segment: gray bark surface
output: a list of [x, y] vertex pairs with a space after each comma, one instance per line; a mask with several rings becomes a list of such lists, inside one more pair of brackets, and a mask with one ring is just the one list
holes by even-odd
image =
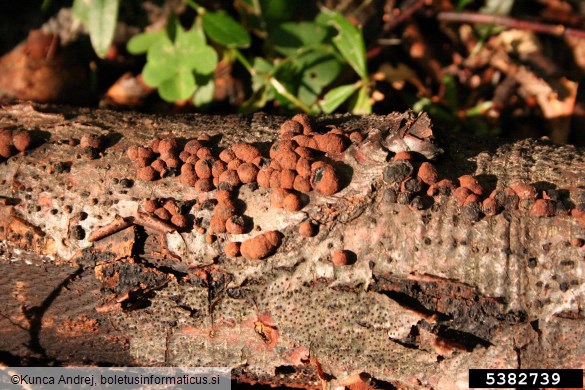
[[[384, 116], [332, 116], [317, 118], [317, 126], [336, 125], [346, 131], [360, 129], [370, 135], [362, 145], [350, 147], [337, 161], [345, 181], [343, 190], [329, 198], [310, 192], [309, 202], [299, 213], [270, 208], [269, 190], [242, 185], [238, 196], [248, 216], [264, 231], [279, 230], [284, 241], [275, 254], [263, 260], [232, 259], [223, 254], [224, 243], [254, 236], [258, 231], [238, 236], [223, 234], [211, 245], [197, 231], [167, 233], [136, 224], [91, 243], [90, 233], [120, 217], [133, 219], [143, 198], [174, 198], [190, 207], [201, 202], [201, 195], [172, 176], [152, 182], [138, 181], [125, 151], [131, 145], [147, 145], [153, 137], [191, 139], [206, 133], [222, 148], [241, 141], [253, 143], [266, 152], [284, 118], [257, 114], [251, 117], [186, 115], [164, 117], [130, 113], [21, 104], [0, 108], [0, 128], [30, 130], [40, 140], [33, 150], [0, 162], [0, 362], [10, 365], [77, 364], [196, 366], [230, 366], [237, 381], [321, 389], [323, 383], [354, 385], [358, 382], [392, 388], [467, 388], [468, 368], [583, 368], [585, 364], [585, 248], [574, 240], [585, 238], [585, 230], [567, 210], [581, 206], [584, 182], [585, 151], [535, 140], [487, 143], [443, 131], [438, 140], [445, 153], [434, 163], [442, 178], [454, 179], [464, 174], [476, 175], [488, 192], [520, 181], [536, 185], [538, 190], [558, 189], [557, 215], [537, 219], [524, 210], [508, 210], [491, 217], [469, 218], [470, 211], [446, 196], [422, 211], [388, 201], [388, 184], [383, 181], [391, 135], [410, 125], [403, 113]], [[70, 141], [88, 133], [103, 135], [107, 142], [99, 158], [87, 161]], [[357, 256], [354, 265], [336, 268], [329, 259], [334, 249], [347, 249]], [[313, 238], [300, 238], [298, 224], [308, 219], [319, 223], [319, 233]], [[210, 210], [193, 208], [190, 214], [208, 222]], [[119, 185], [123, 177], [135, 181], [129, 189]], [[83, 228], [84, 237], [75, 236], [76, 226]]]

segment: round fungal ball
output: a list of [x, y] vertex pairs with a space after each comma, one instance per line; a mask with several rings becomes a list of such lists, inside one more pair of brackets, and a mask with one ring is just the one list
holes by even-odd
[[269, 187], [273, 189], [280, 188], [281, 188], [280, 179], [281, 175], [281, 171], [279, 170], [272, 170], [269, 181]]
[[166, 154], [176, 153], [178, 146], [177, 147], [177, 142], [175, 138], [170, 138], [166, 139], [163, 139], [159, 141], [158, 146], [158, 151], [161, 155]]
[[243, 161], [237, 158], [236, 158], [227, 163], [227, 169], [233, 170], [237, 170], [237, 169], [243, 162]]
[[251, 162], [257, 157], [261, 155], [260, 151], [254, 146], [243, 142], [242, 143], [234, 144], [231, 148], [237, 158], [245, 162]]
[[299, 175], [297, 175], [294, 180], [294, 183], [293, 188], [297, 191], [301, 192], [302, 193], [307, 193], [311, 191], [312, 189], [309, 179]]
[[460, 205], [464, 205], [466, 200], [472, 193], [470, 190], [464, 187], [459, 187], [454, 190], [452, 194], [456, 202]]
[[5, 157], [3, 158], [8, 158], [15, 154], [15, 149], [13, 145], [7, 144], [0, 144], [0, 156]]
[[179, 207], [173, 199], [169, 199], [164, 202], [163, 207], [173, 215], [181, 214], [180, 213], [180, 209]]
[[259, 171], [255, 165], [251, 163], [244, 163], [237, 168], [237, 173], [239, 178], [242, 183], [246, 184], [251, 183], [256, 181], [256, 178]]
[[555, 206], [554, 201], [545, 199], [537, 199], [534, 204], [530, 207], [529, 215], [533, 217], [551, 217], [555, 215]]
[[349, 251], [343, 250], [336, 250], [332, 252], [331, 262], [336, 266], [345, 266], [350, 265], [352, 261], [351, 258], [351, 254]]
[[219, 180], [220, 184], [222, 183], [226, 183], [234, 187], [239, 185], [241, 184], [237, 171], [229, 169], [228, 169], [219, 176]]
[[303, 113], [297, 114], [290, 119], [299, 123], [303, 126], [303, 133], [306, 134], [313, 132], [313, 129], [311, 117], [306, 114]]
[[143, 203], [143, 208], [146, 212], [150, 213], [154, 213], [157, 208], [159, 207], [158, 202], [154, 201], [156, 200], [149, 199], [145, 199]]
[[211, 150], [207, 147], [202, 147], [197, 151], [196, 155], [198, 159], [204, 159], [213, 157], [212, 154]]
[[309, 238], [310, 237], [314, 237], [317, 233], [317, 226], [314, 224], [310, 222], [304, 222], [299, 225], [299, 234], [303, 237]]
[[149, 145], [151, 149], [152, 149], [154, 153], [160, 153], [159, 150], [159, 148], [160, 138], [154, 138], [150, 143]]
[[174, 225], [179, 228], [183, 228], [187, 227], [188, 223], [188, 220], [186, 216], [180, 214], [176, 214], [171, 217], [171, 223]]
[[335, 154], [342, 153], [346, 148], [346, 137], [338, 134], [330, 133], [324, 134], [318, 134], [313, 137], [317, 145], [318, 150], [327, 153], [331, 153]]
[[330, 165], [325, 163], [324, 165], [318, 166], [314, 169], [312, 171], [310, 182], [313, 189], [323, 195], [329, 196], [334, 194], [340, 190], [341, 186], [339, 178], [333, 167]]
[[270, 179], [272, 174], [274, 170], [273, 169], [266, 166], [263, 166], [259, 171], [256, 178], [258, 185], [265, 188], [269, 188], [270, 186]]
[[97, 135], [93, 134], [84, 134], [81, 138], [79, 146], [83, 148], [88, 147], [96, 149], [100, 149], [101, 147], [101, 137]]
[[299, 161], [299, 156], [295, 152], [291, 150], [285, 150], [276, 154], [273, 161], [277, 161], [282, 169], [295, 170], [298, 159]]
[[235, 215], [236, 211], [235, 207], [233, 207], [233, 205], [225, 203], [218, 203], [214, 208], [213, 212], [213, 216], [215, 216], [223, 220], [223, 221], [227, 221], [230, 218]]
[[305, 178], [309, 178], [311, 175], [311, 168], [312, 160], [308, 159], [304, 157], [301, 157], [297, 162], [295, 169], [299, 175]]
[[229, 191], [220, 189], [216, 191], [215, 196], [215, 197], [219, 204], [227, 204], [231, 205], [233, 201], [233, 195], [231, 191]]
[[283, 169], [280, 173], [280, 177], [279, 179], [280, 183], [280, 187], [286, 189], [293, 189], [294, 187], [294, 183], [296, 176], [297, 176], [295, 171], [287, 169]]
[[206, 158], [206, 159], [199, 160], [195, 165], [195, 171], [198, 177], [202, 179], [208, 179], [212, 177], [212, 168], [215, 161], [214, 160], [210, 158]]
[[138, 147], [136, 146], [130, 146], [127, 150], [127, 156], [128, 156], [130, 160], [136, 160], [138, 157]]
[[227, 164], [224, 162], [220, 160], [216, 160], [213, 164], [212, 169], [212, 176], [218, 178], [221, 174], [227, 170]]
[[199, 179], [195, 184], [195, 190], [199, 192], [207, 192], [211, 191], [215, 188], [211, 179]]
[[280, 188], [276, 188], [271, 191], [270, 198], [271, 203], [272, 207], [279, 208], [283, 208], [284, 206], [284, 200], [286, 196], [290, 194], [290, 192], [284, 189]]
[[303, 125], [297, 121], [289, 120], [287, 120], [281, 125], [280, 130], [281, 135], [285, 134], [289, 134], [298, 135], [303, 133]]
[[493, 216], [497, 214], [498, 212], [498, 205], [495, 199], [491, 198], [486, 198], [482, 203], [482, 212], [487, 216]]
[[159, 174], [154, 168], [150, 166], [146, 166], [146, 167], [141, 168], [138, 170], [136, 175], [137, 179], [145, 181], [153, 181], [159, 178]]
[[224, 252], [226, 256], [231, 257], [239, 257], [240, 255], [240, 250], [241, 244], [238, 242], [227, 242], [224, 248]]
[[139, 147], [137, 147], [137, 158], [152, 159], [153, 159], [156, 157], [154, 152], [153, 152], [151, 148]]
[[422, 181], [428, 185], [435, 184], [438, 180], [438, 173], [436, 169], [432, 164], [427, 162], [423, 162], [419, 168], [417, 175]]
[[248, 259], [252, 259], [257, 260], [266, 258], [275, 252], [281, 244], [282, 238], [281, 232], [275, 231], [269, 231], [252, 238], [245, 241], [241, 244], [241, 254]]
[[353, 131], [349, 136], [350, 141], [355, 144], [358, 144], [364, 141], [364, 136], [358, 131]]
[[151, 164], [151, 165], [155, 170], [161, 174], [165, 171], [166, 167], [166, 164], [163, 160], [159, 159], [155, 159]]
[[164, 208], [162, 207], [160, 207], [155, 210], [154, 214], [159, 218], [166, 221], [171, 219], [172, 216], [170, 212]]
[[460, 177], [459, 176], [459, 180], [461, 187], [465, 187], [473, 193], [479, 196], [483, 194], [483, 188], [479, 183], [476, 178], [470, 175], [464, 175]]
[[228, 163], [232, 160], [236, 158], [236, 156], [234, 152], [230, 149], [224, 149], [219, 155], [220, 160], [226, 163]]
[[212, 216], [210, 220], [210, 225], [209, 229], [210, 233], [225, 233], [226, 229], [225, 220], [217, 216]]
[[295, 141], [291, 140], [284, 140], [282, 141], [278, 141], [273, 143], [269, 151], [269, 154], [270, 158], [275, 159], [278, 154], [283, 152], [284, 151], [289, 151], [294, 152], [294, 151], [298, 146], [298, 145]]
[[195, 184], [198, 178], [195, 172], [194, 166], [191, 164], [185, 163], [187, 164], [182, 165], [181, 170], [180, 181], [183, 185], [188, 186], [195, 186]]
[[413, 155], [409, 152], [405, 151], [400, 151], [399, 153], [398, 151], [392, 159], [394, 161], [398, 161], [402, 160], [409, 161], [413, 161], [414, 159]]
[[179, 154], [179, 159], [184, 163], [188, 162], [189, 160], [193, 155], [190, 153], [185, 151], [181, 151]]
[[523, 183], [515, 183], [510, 186], [510, 187], [518, 196], [520, 200], [529, 199], [536, 199], [537, 195], [537, 194], [536, 190], [534, 186]]
[[232, 216], [227, 220], [225, 225], [226, 227], [226, 231], [231, 234], [242, 234], [246, 233], [248, 226], [246, 219], [242, 216]]
[[301, 210], [303, 206], [302, 202], [298, 195], [293, 193], [290, 193], [284, 197], [283, 205], [284, 209], [290, 212], [293, 212]]
[[191, 140], [186, 143], [184, 147], [184, 151], [192, 155], [196, 155], [199, 149], [200, 149], [204, 146], [203, 145], [200, 141], [196, 140]]
[[23, 152], [28, 149], [31, 144], [32, 140], [30, 133], [27, 131], [22, 130], [20, 131], [14, 131], [12, 135], [12, 142], [14, 146], [18, 151]]

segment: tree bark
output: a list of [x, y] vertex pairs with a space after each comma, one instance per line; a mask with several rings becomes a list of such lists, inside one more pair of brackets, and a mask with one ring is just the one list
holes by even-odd
[[[176, 137], [185, 141], [208, 133], [219, 149], [243, 141], [255, 144], [265, 153], [285, 118], [257, 114], [251, 117], [186, 115], [164, 117], [111, 111], [21, 104], [0, 108], [0, 128], [32, 130], [38, 140], [33, 149], [0, 163], [0, 319], [0, 360], [7, 365], [81, 364], [195, 366], [230, 366], [237, 381], [320, 389], [326, 383], [350, 386], [362, 383], [390, 388], [467, 388], [468, 368], [583, 368], [585, 364], [584, 296], [585, 234], [580, 217], [585, 201], [584, 151], [570, 146], [556, 146], [541, 140], [487, 143], [462, 134], [439, 133], [439, 144], [445, 151], [434, 163], [441, 177], [455, 180], [463, 174], [475, 175], [483, 186], [482, 201], [492, 191], [521, 181], [554, 198], [555, 216], [532, 217], [530, 200], [487, 217], [478, 205], [460, 206], [452, 196], [421, 197], [423, 206], [393, 203], [396, 186], [383, 178], [394, 149], [408, 146], [428, 155], [438, 151], [427, 143], [402, 142], [404, 134], [429, 130], [409, 114], [394, 113], [386, 116], [328, 116], [317, 118], [317, 128], [335, 125], [346, 131], [360, 130], [369, 137], [336, 156], [328, 156], [342, 174], [343, 190], [329, 197], [310, 192], [301, 212], [288, 212], [270, 207], [269, 190], [250, 185], [240, 187], [238, 194], [241, 209], [257, 228], [244, 235], [219, 234], [211, 245], [198, 231], [169, 232], [136, 219], [144, 198], [175, 198], [195, 222], [206, 228], [211, 214], [202, 195], [171, 176], [152, 182], [139, 181], [125, 151], [132, 145], [146, 145], [155, 137]], [[261, 231], [280, 230], [284, 239], [275, 254], [260, 261], [225, 257], [223, 247], [228, 241], [243, 241]], [[75, 141], [89, 133], [102, 136], [106, 142], [97, 159], [88, 159]], [[330, 254], [337, 249], [349, 250], [355, 262], [349, 266], [334, 266]], [[303, 239], [298, 232], [300, 222], [314, 220], [320, 227], [317, 236]], [[123, 225], [111, 227], [116, 218]]]

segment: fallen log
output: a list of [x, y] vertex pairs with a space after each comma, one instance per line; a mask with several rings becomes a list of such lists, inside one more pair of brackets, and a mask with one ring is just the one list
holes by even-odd
[[[165, 117], [100, 110], [21, 104], [0, 108], [0, 129], [27, 132], [33, 136], [31, 147], [0, 162], [0, 347], [0, 360], [6, 365], [108, 365], [229, 366], [236, 381], [321, 389], [323, 384], [381, 386], [391, 388], [467, 388], [468, 368], [584, 368], [585, 362], [584, 292], [585, 232], [585, 151], [540, 140], [478, 142], [473, 137], [442, 132], [435, 143], [428, 117], [399, 112], [384, 116], [323, 116], [300, 130], [308, 146], [294, 153], [311, 153], [307, 192], [286, 187], [284, 174], [262, 186], [259, 172], [276, 171], [301, 176], [302, 169], [284, 169], [287, 160], [276, 155], [272, 142], [292, 138], [285, 118], [257, 114], [251, 117], [187, 115]], [[265, 158], [232, 151], [238, 163], [225, 162], [222, 172], [232, 168], [239, 176], [208, 175], [223, 150], [245, 141]], [[274, 207], [273, 192], [293, 193], [303, 208], [291, 211]], [[244, 164], [258, 174], [255, 182], [224, 184], [247, 176], [237, 168]], [[198, 139], [200, 145], [173, 163], [173, 153], [187, 150], [188, 141]], [[254, 250], [235, 256], [246, 241]], [[164, 162], [163, 140], [173, 151]], [[148, 169], [152, 177], [138, 173], [158, 164], [162, 169]], [[344, 148], [334, 152], [332, 145], [340, 139]], [[316, 142], [325, 134], [331, 134], [322, 147]], [[309, 222], [304, 228], [316, 231], [300, 234], [299, 225]], [[180, 167], [193, 163], [193, 173]]]

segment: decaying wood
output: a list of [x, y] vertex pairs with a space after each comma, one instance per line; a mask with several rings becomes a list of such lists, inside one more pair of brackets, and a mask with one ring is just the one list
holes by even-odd
[[[241, 241], [260, 233], [257, 229], [242, 235], [221, 234], [210, 244], [198, 230], [184, 231], [146, 221], [139, 204], [146, 198], [172, 198], [189, 206], [194, 225], [206, 227], [212, 212], [201, 205], [214, 194], [202, 195], [170, 176], [150, 183], [137, 180], [126, 151], [130, 145], [147, 145], [151, 138], [172, 136], [187, 140], [208, 133], [220, 148], [240, 141], [253, 142], [265, 153], [285, 119], [258, 114], [251, 117], [189, 115], [162, 117], [97, 110], [15, 105], [0, 109], [0, 127], [33, 131], [41, 141], [34, 149], [0, 164], [0, 278], [0, 358], [4, 364], [89, 364], [207, 366], [232, 366], [234, 378], [244, 382], [319, 388], [326, 384], [350, 386], [360, 383], [391, 388], [467, 388], [468, 368], [576, 368], [585, 366], [584, 286], [585, 229], [570, 212], [585, 203], [584, 150], [532, 140], [492, 145], [440, 131], [439, 142], [445, 153], [435, 163], [441, 177], [454, 179], [464, 174], [476, 175], [488, 191], [518, 182], [534, 184], [539, 191], [558, 189], [557, 211], [554, 217], [531, 218], [526, 210], [506, 210], [495, 215], [470, 218], [468, 210], [447, 197], [421, 210], [389, 201], [383, 174], [392, 147], [421, 148], [431, 157], [439, 151], [419, 141], [429, 126], [402, 114], [363, 117], [343, 116], [318, 118], [317, 127], [335, 125], [346, 131], [359, 129], [369, 136], [336, 159], [343, 173], [344, 189], [330, 197], [310, 193], [307, 204], [299, 213], [270, 208], [269, 191], [249, 185], [240, 187], [237, 198], [245, 205], [245, 213], [261, 231], [279, 230], [284, 240], [275, 254], [263, 260], [225, 257], [222, 246], [228, 241]], [[74, 141], [89, 132], [108, 140], [100, 158], [84, 160]], [[332, 250], [345, 249], [356, 255], [355, 264], [336, 268], [330, 260]], [[298, 225], [308, 219], [320, 225], [317, 236], [305, 239], [298, 234]], [[122, 177], [134, 181], [131, 187], [119, 185]], [[62, 169], [50, 169], [63, 161]]]

